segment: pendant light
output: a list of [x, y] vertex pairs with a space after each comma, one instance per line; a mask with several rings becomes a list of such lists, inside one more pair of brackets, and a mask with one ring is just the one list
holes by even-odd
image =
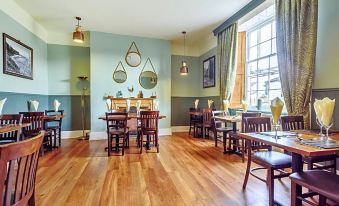
[[188, 73], [188, 68], [187, 64], [185, 60], [185, 54], [186, 38], [186, 31], [183, 31], [182, 33], [184, 37], [184, 61], [182, 61], [182, 64], [180, 68], [180, 75], [187, 75]]
[[81, 21], [81, 17], [76, 17], [75, 19], [77, 20], [77, 24], [74, 32], [73, 33], [73, 41], [77, 43], [83, 43], [84, 41], [84, 35], [81, 30], [81, 27], [79, 23]]

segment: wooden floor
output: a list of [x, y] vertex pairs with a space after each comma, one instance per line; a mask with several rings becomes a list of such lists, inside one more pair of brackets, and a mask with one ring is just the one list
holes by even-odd
[[[160, 153], [148, 152], [140, 155], [135, 145], [135, 139], [131, 139], [131, 146], [124, 156], [114, 156], [108, 157], [104, 149], [107, 141], [90, 141], [64, 140], [61, 149], [48, 153], [40, 159], [37, 175], [36, 196], [36, 205], [151, 205], [174, 205], [227, 205], [231, 206], [242, 205], [267, 205], [268, 199], [266, 184], [250, 176], [249, 182], [246, 191], [242, 191], [242, 183], [247, 163], [242, 163], [241, 158], [235, 155], [224, 155], [220, 147], [215, 149], [213, 141], [192, 138], [185, 133], [175, 133], [173, 136], [160, 137]], [[290, 184], [287, 178], [282, 182], [276, 181], [275, 198], [285, 205], [289, 205], [289, 190]]]

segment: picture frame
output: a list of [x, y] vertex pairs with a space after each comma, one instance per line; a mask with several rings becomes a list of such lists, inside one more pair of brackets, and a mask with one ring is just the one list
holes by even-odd
[[206, 88], [215, 87], [215, 56], [212, 56], [203, 61], [203, 88]]
[[33, 49], [27, 45], [16, 39], [10, 36], [5, 33], [3, 33], [3, 73], [6, 74], [15, 76], [28, 79], [33, 80]]

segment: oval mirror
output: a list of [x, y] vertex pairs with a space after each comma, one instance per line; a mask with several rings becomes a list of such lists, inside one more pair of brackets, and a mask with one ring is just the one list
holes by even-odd
[[157, 84], [157, 74], [151, 71], [144, 71], [143, 73], [142, 71], [139, 77], [139, 82], [141, 86], [145, 89], [150, 89], [154, 88]]
[[122, 83], [126, 81], [127, 79], [127, 75], [125, 71], [119, 70], [120, 71], [115, 71], [113, 75], [113, 80], [118, 83]]
[[136, 67], [140, 65], [141, 61], [141, 57], [139, 53], [137, 52], [131, 51], [133, 52], [128, 52], [126, 55], [125, 59], [127, 64], [132, 67]]

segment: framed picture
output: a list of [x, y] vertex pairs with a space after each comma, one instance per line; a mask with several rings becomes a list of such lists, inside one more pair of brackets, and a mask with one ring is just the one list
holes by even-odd
[[33, 49], [16, 39], [4, 33], [3, 34], [3, 73], [29, 79], [33, 79]]
[[203, 61], [203, 88], [214, 87], [215, 87], [215, 56], [213, 56]]

